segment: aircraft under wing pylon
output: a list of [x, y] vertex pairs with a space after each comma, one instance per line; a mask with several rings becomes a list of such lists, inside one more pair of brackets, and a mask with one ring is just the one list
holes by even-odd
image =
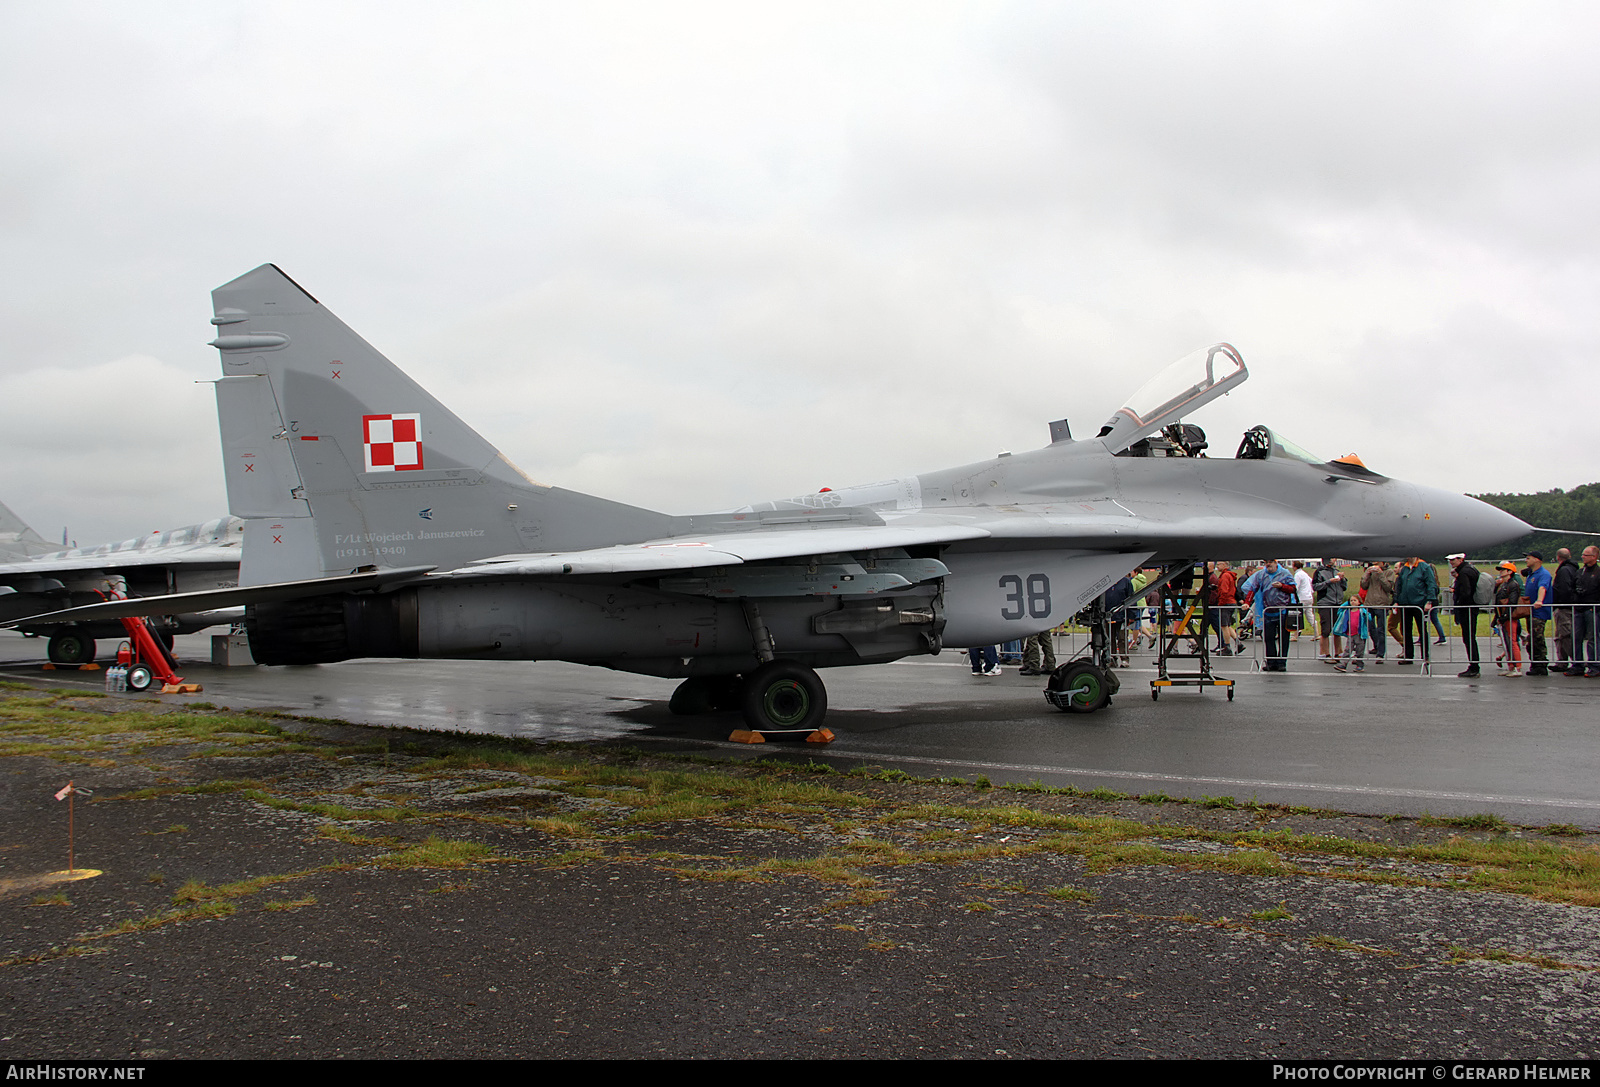
[[[1180, 417], [1243, 383], [1248, 374], [1238, 350], [1220, 343], [1176, 363], [1127, 402], [1098, 437], [1074, 442], [1060, 423], [1046, 447], [933, 473], [679, 518], [536, 482], [277, 268], [265, 264], [212, 292], [222, 367], [218, 403], [232, 510], [248, 519], [244, 583], [273, 588], [246, 610], [252, 652], [258, 663], [305, 664], [368, 656], [559, 659], [684, 680], [671, 701], [678, 713], [739, 705], [754, 730], [812, 729], [822, 720], [827, 696], [815, 668], [873, 663], [1020, 638], [1056, 627], [1140, 564], [1289, 553], [1374, 558], [1475, 549], [1522, 535], [1527, 525], [1479, 501], [1312, 456], [1264, 426], [1246, 432], [1234, 457], [1210, 457], [1203, 432]], [[338, 579], [370, 566], [395, 577], [352, 592]]]

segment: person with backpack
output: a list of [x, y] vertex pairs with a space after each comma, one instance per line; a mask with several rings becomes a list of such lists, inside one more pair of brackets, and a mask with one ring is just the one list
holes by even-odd
[[1453, 573], [1452, 598], [1454, 606], [1454, 618], [1458, 625], [1466, 651], [1468, 667], [1458, 674], [1458, 678], [1477, 678], [1480, 674], [1479, 648], [1476, 633], [1479, 607], [1491, 603], [1493, 598], [1493, 579], [1484, 575], [1466, 560], [1463, 552], [1447, 556]]
[[1394, 573], [1387, 562], [1375, 562], [1366, 569], [1361, 581], [1360, 590], [1364, 595], [1364, 605], [1370, 616], [1369, 630], [1373, 643], [1374, 661], [1381, 664], [1385, 662], [1387, 644], [1385, 636], [1385, 625], [1390, 617], [1388, 613], [1393, 604], [1396, 585]]
[[[1337, 610], [1345, 601], [1347, 589], [1346, 577], [1340, 574], [1331, 558], [1323, 558], [1313, 577], [1313, 589], [1318, 623], [1319, 645], [1319, 659], [1330, 664], [1344, 656], [1341, 635], [1333, 629], [1337, 618]], [[1330, 635], [1333, 642], [1333, 651], [1330, 655]]]

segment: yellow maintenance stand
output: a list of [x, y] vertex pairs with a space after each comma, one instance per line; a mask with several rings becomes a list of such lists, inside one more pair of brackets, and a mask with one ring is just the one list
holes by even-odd
[[[1209, 639], [1202, 620], [1204, 606], [1201, 599], [1204, 576], [1203, 566], [1191, 565], [1187, 571], [1168, 569], [1158, 612], [1157, 668], [1159, 677], [1150, 681], [1152, 700], [1158, 700], [1162, 689], [1178, 686], [1223, 687], [1230, 702], [1234, 699], [1234, 680], [1215, 676], [1210, 665]], [[1195, 662], [1194, 670], [1173, 671], [1172, 661]]]

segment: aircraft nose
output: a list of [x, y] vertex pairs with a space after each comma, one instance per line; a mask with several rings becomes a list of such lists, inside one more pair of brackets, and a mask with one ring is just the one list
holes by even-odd
[[1425, 515], [1423, 536], [1426, 542], [1423, 553], [1430, 554], [1479, 551], [1530, 534], [1532, 527], [1516, 517], [1486, 503], [1462, 494], [1424, 487], [1420, 489]]

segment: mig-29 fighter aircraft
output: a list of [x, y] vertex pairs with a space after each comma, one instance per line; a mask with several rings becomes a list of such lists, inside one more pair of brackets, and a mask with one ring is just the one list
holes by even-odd
[[[47, 656], [57, 664], [85, 664], [95, 659], [97, 638], [122, 638], [126, 631], [116, 619], [35, 625], [19, 619], [46, 611], [99, 600], [112, 591], [140, 597], [168, 596], [237, 586], [244, 523], [236, 518], [224, 518], [128, 540], [91, 547], [56, 548], [32, 530], [4, 505], [0, 505], [0, 619], [30, 635], [48, 634]], [[195, 614], [193, 608], [178, 612], [156, 612], [155, 630], [166, 640], [230, 620], [234, 614]]]
[[826, 713], [826, 692], [816, 670], [1017, 639], [1056, 627], [1140, 564], [1278, 554], [1329, 554], [1361, 559], [1472, 550], [1526, 533], [1523, 522], [1474, 499], [1385, 477], [1354, 462], [1323, 462], [1261, 426], [1246, 432], [1236, 458], [1205, 458], [1199, 429], [1178, 420], [1247, 378], [1240, 352], [1221, 343], [1179, 361], [1134, 395], [1095, 436], [1076, 441], [1057, 423], [1048, 447], [938, 472], [694, 516], [671, 516], [535, 482], [273, 265], [265, 265], [213, 291], [222, 375], [217, 390], [231, 511], [247, 521], [241, 589], [35, 616], [31, 622], [245, 604], [252, 654], [262, 664], [306, 664], [372, 656], [570, 661], [683, 680], [670, 702], [678, 713], [740, 707], [753, 731], [814, 729]]

